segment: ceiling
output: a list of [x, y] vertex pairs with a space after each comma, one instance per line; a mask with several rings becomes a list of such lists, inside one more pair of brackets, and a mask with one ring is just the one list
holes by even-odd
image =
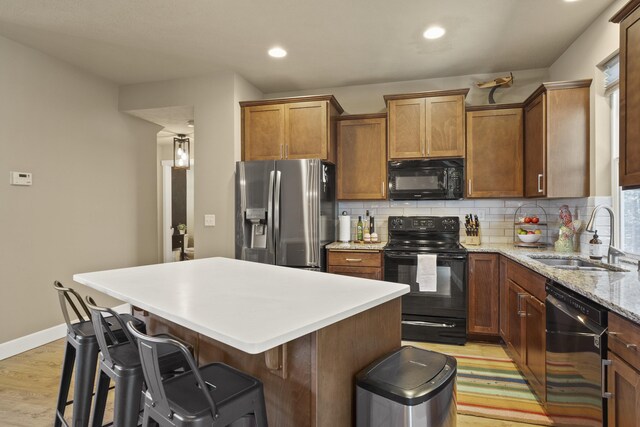
[[188, 122], [194, 120], [194, 106], [172, 106], [158, 108], [126, 111], [127, 113], [147, 121], [161, 125], [163, 128], [158, 134], [158, 139], [159, 143], [172, 143], [173, 137], [179, 134], [185, 134], [193, 138], [194, 128], [188, 126]]
[[[322, 0], [108, 0], [0, 0], [0, 34], [40, 50], [120, 84], [128, 84], [200, 75], [222, 70], [235, 70], [265, 93], [329, 87], [548, 67], [613, 0], [583, 0], [572, 2], [560, 0]], [[424, 40], [422, 33], [430, 24], [439, 24], [448, 31], [443, 38], [433, 41]], [[289, 51], [287, 58], [273, 59], [265, 52], [277, 44]]]

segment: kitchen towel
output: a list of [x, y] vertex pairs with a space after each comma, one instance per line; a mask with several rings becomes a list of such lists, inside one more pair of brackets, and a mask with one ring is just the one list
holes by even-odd
[[417, 281], [420, 292], [437, 292], [437, 255], [431, 254], [422, 255], [417, 255], [416, 283]]
[[351, 235], [351, 217], [348, 215], [339, 215], [339, 242], [349, 242]]

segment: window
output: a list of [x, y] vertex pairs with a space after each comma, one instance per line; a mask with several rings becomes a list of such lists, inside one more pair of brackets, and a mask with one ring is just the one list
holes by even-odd
[[617, 88], [610, 93], [611, 101], [611, 133], [612, 155], [612, 190], [614, 209], [617, 213], [619, 226], [616, 232], [617, 241], [621, 249], [629, 254], [640, 256], [640, 189], [625, 190], [621, 190], [618, 179], [619, 167], [619, 91]]

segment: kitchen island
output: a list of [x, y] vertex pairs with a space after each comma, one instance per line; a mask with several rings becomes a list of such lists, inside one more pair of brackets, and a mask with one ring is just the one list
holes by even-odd
[[269, 423], [275, 426], [348, 426], [354, 422], [354, 377], [357, 372], [376, 359], [400, 347], [401, 343], [401, 296], [410, 290], [406, 285], [348, 277], [222, 258], [209, 258], [183, 262], [153, 265], [73, 275], [74, 280], [139, 308], [137, 315], [147, 318], [149, 333], [170, 332], [193, 344], [199, 364], [219, 361], [229, 364], [261, 379], [264, 384]]

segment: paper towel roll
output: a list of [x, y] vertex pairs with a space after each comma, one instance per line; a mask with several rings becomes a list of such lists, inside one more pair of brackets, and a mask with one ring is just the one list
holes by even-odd
[[351, 235], [351, 220], [349, 215], [339, 215], [339, 241], [344, 242], [349, 242]]

